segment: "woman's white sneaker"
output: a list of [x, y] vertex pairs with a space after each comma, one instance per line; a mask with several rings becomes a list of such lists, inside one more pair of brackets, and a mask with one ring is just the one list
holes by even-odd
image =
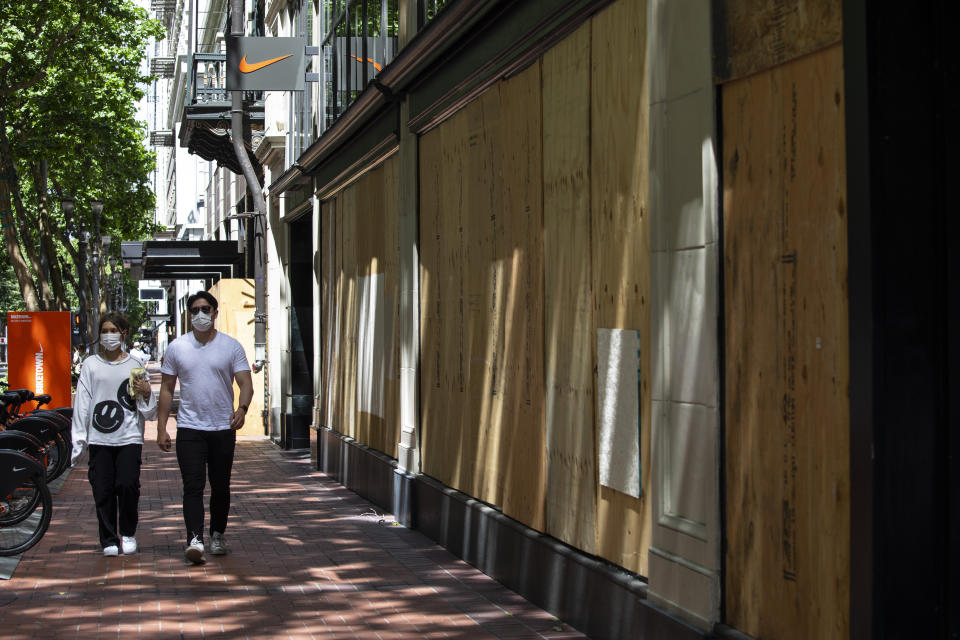
[[117, 545], [109, 545], [103, 548], [103, 555], [106, 557], [114, 557], [119, 555], [119, 550]]
[[132, 554], [136, 552], [138, 548], [137, 543], [135, 537], [131, 536], [121, 536], [121, 546], [123, 554]]
[[184, 554], [187, 560], [195, 564], [200, 564], [204, 562], [204, 546], [198, 536], [194, 536], [185, 550]]

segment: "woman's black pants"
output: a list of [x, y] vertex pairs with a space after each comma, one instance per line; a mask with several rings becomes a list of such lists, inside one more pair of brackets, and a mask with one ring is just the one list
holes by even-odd
[[99, 527], [99, 535], [101, 546], [120, 545], [120, 536], [134, 536], [138, 522], [138, 508], [140, 493], [141, 444], [131, 444], [120, 446], [97, 445], [91, 444], [89, 448], [89, 460], [88, 477], [94, 496]]

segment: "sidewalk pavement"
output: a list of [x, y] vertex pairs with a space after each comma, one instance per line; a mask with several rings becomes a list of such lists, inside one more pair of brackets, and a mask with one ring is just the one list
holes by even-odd
[[180, 477], [174, 453], [162, 453], [155, 445], [156, 422], [148, 422], [143, 456], [137, 554], [105, 559], [98, 544], [95, 511], [83, 458], [54, 497], [53, 521], [42, 541], [24, 555], [9, 581], [0, 581], [0, 627], [5, 638], [327, 638], [581, 638], [585, 637], [457, 558], [416, 531], [407, 530], [365, 500], [312, 468], [306, 452], [283, 452], [266, 438], [244, 436], [238, 439], [232, 486], [232, 507], [226, 539], [231, 554], [207, 557], [206, 565], [193, 566], [185, 560]]

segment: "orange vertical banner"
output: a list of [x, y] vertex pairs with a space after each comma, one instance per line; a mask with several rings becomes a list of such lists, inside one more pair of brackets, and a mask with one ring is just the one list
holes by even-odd
[[7, 312], [8, 361], [8, 381], [10, 389], [28, 388], [38, 394], [47, 394], [51, 396], [50, 408], [72, 406], [70, 369], [71, 363], [71, 316], [69, 312], [53, 311], [38, 312]]

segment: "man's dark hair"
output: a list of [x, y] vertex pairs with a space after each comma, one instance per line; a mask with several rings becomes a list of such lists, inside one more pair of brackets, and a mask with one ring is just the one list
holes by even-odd
[[189, 311], [198, 299], [202, 299], [208, 302], [214, 311], [218, 309], [218, 302], [213, 295], [206, 291], [198, 291], [187, 298], [187, 310]]

